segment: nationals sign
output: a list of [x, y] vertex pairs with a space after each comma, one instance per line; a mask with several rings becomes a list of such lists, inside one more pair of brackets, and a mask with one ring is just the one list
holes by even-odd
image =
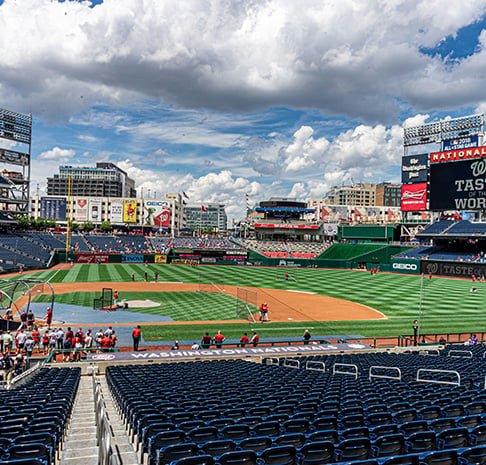
[[422, 211], [426, 210], [427, 196], [427, 183], [416, 183], [418, 184], [401, 185], [401, 211]]
[[431, 165], [430, 170], [430, 210], [479, 210], [486, 209], [486, 159], [473, 159], [453, 163], [435, 164]]
[[440, 152], [430, 153], [430, 164], [445, 162], [466, 160], [467, 159], [486, 157], [486, 146], [481, 146], [483, 147], [479, 147], [457, 150], [453, 150]]

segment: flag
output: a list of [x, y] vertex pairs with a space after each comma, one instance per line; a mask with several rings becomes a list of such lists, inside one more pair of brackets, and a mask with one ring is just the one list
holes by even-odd
[[201, 207], [202, 212], [207, 212], [207, 208], [203, 205]]
[[184, 198], [189, 199], [189, 196], [183, 191], [182, 193]]

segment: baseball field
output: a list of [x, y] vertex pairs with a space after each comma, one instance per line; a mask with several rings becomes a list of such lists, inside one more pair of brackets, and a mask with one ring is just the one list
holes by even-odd
[[[261, 337], [277, 337], [282, 338], [299, 336], [308, 328], [312, 335], [360, 335], [368, 337], [411, 334], [412, 321], [421, 316], [421, 333], [480, 332], [485, 330], [483, 311], [486, 306], [486, 284], [462, 280], [382, 273], [373, 275], [364, 271], [317, 269], [282, 269], [253, 267], [120, 264], [95, 265], [91, 264], [41, 271], [32, 276], [48, 281], [54, 286], [56, 302], [93, 308], [93, 299], [100, 296], [102, 287], [109, 287], [118, 291], [120, 300], [130, 302], [129, 312], [134, 312], [133, 324], [137, 322], [135, 313], [147, 313], [166, 316], [170, 322], [143, 324], [144, 340], [199, 339], [204, 332], [213, 333], [221, 329], [227, 337], [239, 338], [243, 332], [257, 328]], [[259, 324], [257, 307], [261, 302], [268, 302], [270, 322]], [[246, 289], [256, 298], [256, 302], [243, 303], [237, 299], [241, 289]], [[36, 300], [48, 300], [48, 296], [36, 296]], [[470, 292], [473, 285], [478, 292]], [[159, 282], [154, 282], [156, 272]], [[257, 321], [252, 321], [251, 312]], [[285, 271], [290, 274], [286, 280]]]

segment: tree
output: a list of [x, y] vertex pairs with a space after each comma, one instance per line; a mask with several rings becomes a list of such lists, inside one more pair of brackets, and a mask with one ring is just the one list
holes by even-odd
[[88, 221], [82, 223], [80, 227], [81, 230], [86, 232], [91, 231], [94, 229], [94, 225], [92, 222]]
[[112, 230], [112, 226], [110, 221], [107, 220], [102, 222], [99, 228], [102, 232], [109, 232]]

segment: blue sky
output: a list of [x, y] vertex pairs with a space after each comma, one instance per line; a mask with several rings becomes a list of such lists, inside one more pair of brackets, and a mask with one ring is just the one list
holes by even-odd
[[0, 0], [0, 38], [3, 50], [0, 71], [0, 107], [34, 115], [32, 156], [32, 192], [45, 192], [46, 178], [57, 172], [59, 165], [94, 165], [96, 161], [110, 161], [125, 169], [136, 181], [138, 188], [162, 196], [168, 192], [186, 192], [193, 202], [226, 202], [229, 217], [238, 219], [244, 211], [246, 193], [252, 204], [273, 196], [321, 197], [334, 185], [373, 181], [399, 181], [403, 126], [484, 111], [486, 56], [485, 50], [486, 0], [445, 1], [391, 0], [292, 1], [288, 0], [108, 0], [102, 1]]

